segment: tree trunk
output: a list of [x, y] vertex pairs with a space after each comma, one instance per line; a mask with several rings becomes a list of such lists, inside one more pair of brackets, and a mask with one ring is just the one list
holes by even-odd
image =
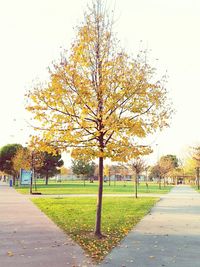
[[32, 169], [31, 177], [30, 186], [30, 194], [34, 193], [32, 191], [33, 181], [34, 173], [34, 169]]
[[100, 238], [102, 237], [101, 228], [101, 219], [102, 203], [103, 186], [103, 157], [100, 157], [99, 160], [99, 180], [98, 195], [97, 204], [96, 217], [95, 234], [96, 236]]
[[161, 176], [159, 174], [159, 189], [161, 189]]
[[48, 177], [49, 179], [48, 171], [45, 178], [45, 185], [48, 185]]
[[36, 192], [37, 190], [37, 186], [36, 181], [37, 183], [36, 179], [38, 178], [34, 177], [34, 188]]
[[17, 185], [16, 184], [16, 176], [14, 174], [13, 179], [13, 186]]
[[135, 181], [135, 197], [138, 198], [138, 175], [136, 172]]
[[18, 180], [19, 178], [17, 174], [16, 177], [15, 186], [18, 186]]
[[32, 194], [32, 187], [33, 183], [34, 171], [34, 163], [33, 162], [34, 158], [34, 154], [32, 150], [31, 157], [31, 173], [30, 188], [30, 194]]

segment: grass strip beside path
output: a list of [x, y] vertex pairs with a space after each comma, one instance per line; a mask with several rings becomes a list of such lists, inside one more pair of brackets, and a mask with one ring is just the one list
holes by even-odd
[[[39, 184], [37, 186], [37, 191], [40, 192], [45, 195], [74, 194], [97, 194], [98, 190], [98, 182], [90, 183], [88, 182], [84, 187], [83, 183], [79, 182], [69, 181], [71, 182], [55, 183], [49, 183], [49, 185]], [[113, 183], [109, 187], [108, 183], [104, 183], [104, 188], [103, 190], [104, 194], [134, 194], [135, 190], [134, 184], [133, 182], [129, 182], [125, 183], [120, 181], [115, 186]], [[138, 187], [138, 193], [152, 193], [163, 194], [167, 193], [174, 187], [169, 185], [164, 187], [163, 185], [161, 189], [160, 190], [158, 184], [149, 182], [148, 184], [148, 188], [147, 188], [145, 183], [141, 183]], [[29, 188], [30, 187], [27, 186], [23, 187], [16, 187], [17, 191], [23, 194], [29, 194]], [[33, 191], [35, 191], [34, 186], [33, 187]]]
[[125, 237], [128, 233], [150, 210], [158, 200], [158, 198], [143, 198], [135, 199], [131, 197], [126, 197], [122, 198], [114, 197], [104, 198], [103, 201], [102, 226], [102, 231], [105, 236], [103, 239], [98, 239], [93, 236], [95, 222], [96, 202], [96, 198], [92, 197], [88, 197], [86, 198], [45, 198], [32, 199], [33, 202], [49, 217], [69, 235], [72, 239], [78, 243], [95, 262], [99, 262], [107, 255], [109, 251], [119, 243], [123, 237]]

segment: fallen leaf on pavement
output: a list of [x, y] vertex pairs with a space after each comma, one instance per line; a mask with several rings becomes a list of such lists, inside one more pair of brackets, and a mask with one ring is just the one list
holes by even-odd
[[7, 255], [11, 257], [11, 256], [15, 256], [14, 255], [12, 251], [8, 251], [7, 254]]
[[154, 259], [156, 257], [154, 256], [149, 256], [150, 259]]

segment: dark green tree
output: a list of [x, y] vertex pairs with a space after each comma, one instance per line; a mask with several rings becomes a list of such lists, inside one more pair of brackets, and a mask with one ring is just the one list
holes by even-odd
[[78, 175], [82, 175], [84, 179], [84, 186], [85, 184], [85, 177], [90, 177], [94, 175], [95, 169], [95, 164], [94, 162], [90, 162], [82, 160], [72, 160], [72, 170], [74, 174]]
[[169, 163], [167, 164], [171, 163], [171, 165], [173, 168], [177, 168], [179, 165], [179, 161], [176, 155], [172, 155], [170, 154], [168, 155], [163, 156], [160, 158], [160, 162], [162, 165], [162, 161], [164, 163]]
[[43, 163], [41, 167], [36, 169], [36, 172], [41, 176], [39, 177], [44, 177], [46, 185], [48, 185], [49, 176], [50, 177], [51, 177], [59, 173], [59, 168], [63, 166], [64, 163], [62, 159], [60, 154], [55, 155], [44, 152], [43, 155]]
[[159, 164], [157, 164], [151, 167], [150, 168], [149, 178], [151, 179], [155, 178], [159, 178], [161, 175]]
[[17, 173], [14, 169], [12, 160], [13, 158], [16, 154], [18, 150], [18, 149], [22, 148], [22, 145], [20, 144], [8, 144], [4, 146], [0, 149], [0, 171], [1, 171], [7, 174], [12, 176], [13, 178], [13, 183], [15, 186], [16, 176], [17, 178]]

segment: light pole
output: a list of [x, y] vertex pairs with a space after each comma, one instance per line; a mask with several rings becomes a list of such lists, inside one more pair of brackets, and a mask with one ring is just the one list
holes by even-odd
[[35, 152], [31, 151], [31, 174], [30, 189], [30, 194], [34, 193], [32, 191], [33, 180], [34, 176], [34, 153]]

